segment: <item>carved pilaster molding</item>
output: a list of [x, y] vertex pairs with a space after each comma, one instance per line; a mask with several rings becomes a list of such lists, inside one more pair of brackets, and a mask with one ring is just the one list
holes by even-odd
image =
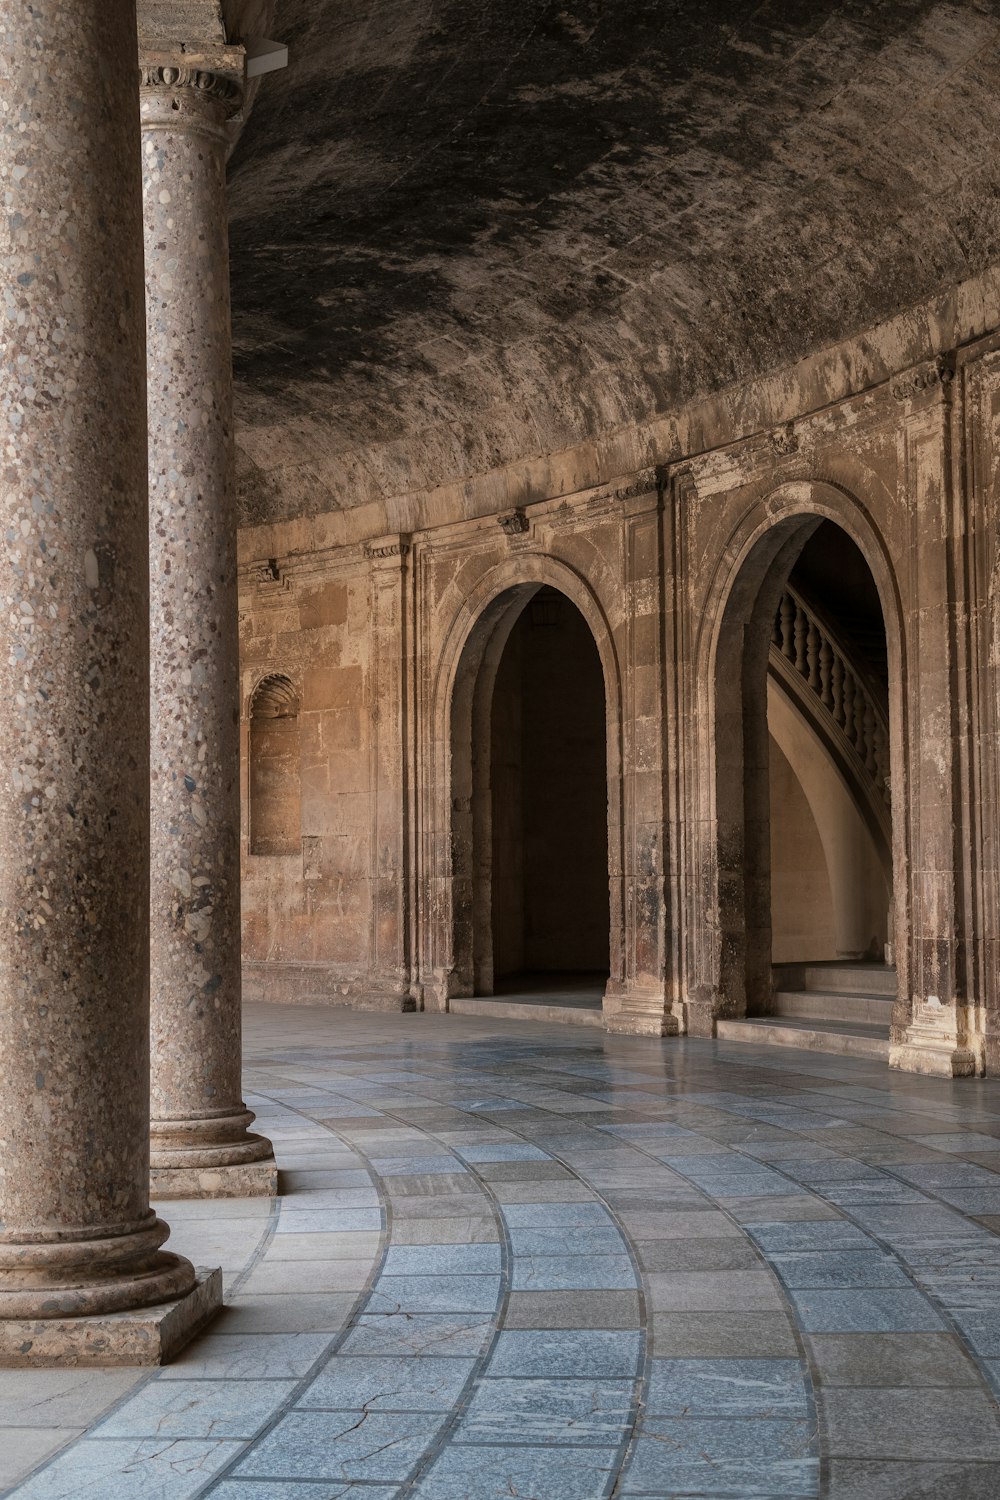
[[498, 515], [497, 520], [499, 526], [506, 536], [513, 537], [527, 533], [529, 529], [529, 521], [523, 508], [519, 507]]
[[411, 541], [408, 535], [402, 534], [397, 534], [365, 541], [364, 549], [365, 557], [374, 562], [387, 562], [394, 559], [405, 560], [411, 549]]
[[945, 395], [955, 375], [955, 359], [953, 354], [946, 354], [922, 363], [896, 375], [890, 382], [891, 394], [897, 402], [910, 402], [924, 398], [933, 398]]

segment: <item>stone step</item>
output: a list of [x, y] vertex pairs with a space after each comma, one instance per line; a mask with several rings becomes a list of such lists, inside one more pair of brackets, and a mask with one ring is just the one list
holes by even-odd
[[895, 969], [880, 963], [849, 963], [824, 962], [804, 964], [781, 964], [773, 966], [774, 986], [784, 991], [816, 990], [831, 993], [854, 993], [883, 996], [895, 999], [897, 991], [897, 978]]
[[862, 1023], [890, 1026], [894, 999], [879, 994], [846, 993], [811, 989], [813, 990], [777, 990], [773, 998], [773, 1014], [778, 1016], [846, 1023]]
[[889, 1054], [888, 1027], [860, 1024], [839, 1026], [835, 1024], [773, 1017], [760, 1017], [741, 1020], [722, 1020], [717, 1023], [717, 1035], [720, 1040], [733, 1041], [761, 1046], [775, 1045], [887, 1062]]
[[603, 1009], [600, 1004], [569, 1003], [544, 999], [509, 999], [502, 996], [488, 997], [452, 997], [449, 1002], [449, 1013], [484, 1018], [603, 1027], [604, 1023]]

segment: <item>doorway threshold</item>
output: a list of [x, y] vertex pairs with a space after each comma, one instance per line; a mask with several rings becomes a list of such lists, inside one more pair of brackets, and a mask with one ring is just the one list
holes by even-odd
[[604, 1027], [603, 997], [607, 979], [605, 975], [550, 973], [526, 973], [507, 976], [496, 985], [494, 994], [488, 996], [454, 997], [449, 1001], [449, 1011], [454, 1014], [524, 1021]]

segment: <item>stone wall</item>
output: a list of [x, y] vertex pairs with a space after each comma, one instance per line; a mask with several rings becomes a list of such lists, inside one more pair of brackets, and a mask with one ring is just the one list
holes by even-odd
[[822, 517], [837, 523], [862, 551], [880, 592], [889, 653], [894, 941], [900, 989], [893, 1032], [897, 1064], [934, 1071], [966, 1071], [995, 1056], [997, 992], [997, 646], [996, 441], [1000, 372], [994, 339], [983, 339], [783, 424], [674, 463], [523, 508], [330, 548], [322, 519], [268, 528], [272, 560], [253, 555], [262, 533], [244, 537], [244, 695], [267, 673], [282, 672], [302, 691], [302, 857], [246, 857], [247, 993], [439, 1007], [476, 985], [474, 935], [489, 905], [489, 873], [476, 858], [482, 770], [473, 751], [487, 730], [494, 682], [506, 641], [533, 590], [555, 588], [579, 608], [601, 656], [606, 706], [611, 977], [604, 1006], [609, 1026], [632, 1031], [712, 1033], [716, 1017], [767, 1008], [771, 958], [766, 667], [774, 610], [799, 551]]

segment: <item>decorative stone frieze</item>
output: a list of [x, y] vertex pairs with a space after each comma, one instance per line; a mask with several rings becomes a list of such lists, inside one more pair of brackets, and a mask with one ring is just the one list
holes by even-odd
[[893, 398], [898, 401], [908, 401], [930, 394], [939, 394], [950, 385], [954, 377], [955, 367], [954, 355], [939, 355], [934, 359], [915, 366], [893, 378], [889, 385]]

